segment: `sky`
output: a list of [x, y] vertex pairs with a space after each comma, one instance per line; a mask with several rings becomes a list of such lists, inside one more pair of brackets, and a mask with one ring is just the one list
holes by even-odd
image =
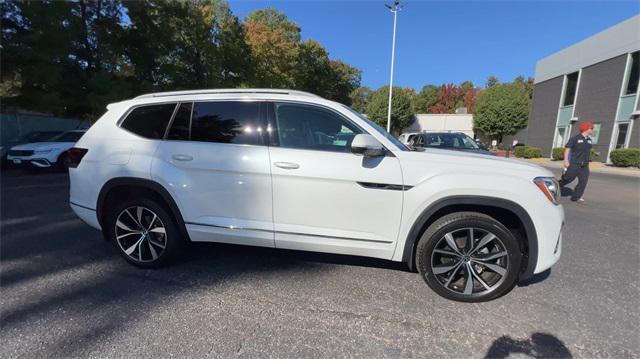
[[[510, 81], [519, 75], [534, 77], [536, 61], [618, 23], [640, 13], [640, 1], [441, 1], [407, 1], [398, 16], [394, 84], [419, 90], [426, 84], [460, 83], [468, 79], [478, 86], [484, 86], [487, 76], [495, 75], [501, 81]], [[230, 1], [230, 6], [235, 15], [242, 19], [254, 10], [273, 7], [282, 12], [301, 27], [303, 40], [311, 38], [321, 43], [333, 59], [339, 59], [362, 70], [362, 85], [374, 88], [389, 84], [393, 15], [384, 7], [384, 1]]]

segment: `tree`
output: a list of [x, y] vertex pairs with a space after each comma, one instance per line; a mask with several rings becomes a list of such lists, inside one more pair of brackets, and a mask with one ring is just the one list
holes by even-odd
[[512, 83], [496, 84], [486, 89], [480, 93], [478, 97], [474, 114], [474, 127], [481, 130], [485, 135], [502, 142], [502, 136], [516, 133], [520, 129], [526, 126], [528, 118], [530, 99], [525, 86], [521, 83], [513, 81]]
[[[414, 119], [414, 114], [410, 96], [400, 87], [393, 86], [391, 118], [391, 132], [395, 133], [399, 133], [411, 124]], [[381, 126], [385, 128], [387, 127], [388, 102], [389, 86], [383, 86], [371, 94], [365, 113], [368, 117]]]
[[366, 113], [366, 108], [369, 101], [370, 97], [373, 92], [371, 88], [364, 86], [366, 87], [359, 87], [353, 90], [349, 95], [350, 99], [351, 107], [355, 110], [361, 113]]
[[439, 87], [435, 86], [436, 85], [426, 84], [416, 96], [413, 103], [414, 105], [414, 113], [427, 113], [431, 107], [437, 103], [439, 94]]
[[499, 83], [499, 81], [497, 77], [493, 76], [489, 76], [486, 81], [485, 88], [489, 88]]
[[300, 29], [298, 25], [288, 20], [286, 16], [272, 8], [255, 11], [245, 18], [246, 40], [251, 49], [252, 71], [250, 82], [253, 86], [273, 88], [294, 88], [295, 81], [293, 76], [294, 68], [297, 58], [298, 44], [300, 40]]

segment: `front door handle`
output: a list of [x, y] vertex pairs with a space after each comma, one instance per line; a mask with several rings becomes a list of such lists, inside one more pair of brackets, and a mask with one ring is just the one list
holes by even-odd
[[295, 163], [287, 162], [276, 162], [273, 164], [277, 167], [284, 169], [297, 169], [300, 167], [299, 164]]
[[180, 161], [189, 161], [193, 160], [193, 157], [189, 155], [179, 154], [175, 154], [171, 156], [173, 160]]

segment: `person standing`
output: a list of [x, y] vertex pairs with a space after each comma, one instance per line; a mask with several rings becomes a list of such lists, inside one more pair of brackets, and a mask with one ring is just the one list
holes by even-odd
[[575, 202], [584, 202], [583, 196], [589, 177], [589, 161], [592, 144], [592, 139], [589, 137], [593, 132], [594, 125], [590, 122], [580, 122], [579, 127], [580, 132], [578, 135], [571, 137], [565, 145], [563, 166], [565, 170], [559, 182], [561, 188], [570, 183], [578, 177], [578, 183], [575, 187], [571, 200]]

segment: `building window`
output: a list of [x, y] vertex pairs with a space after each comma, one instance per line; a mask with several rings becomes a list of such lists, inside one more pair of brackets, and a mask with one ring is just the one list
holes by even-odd
[[565, 92], [563, 106], [569, 106], [574, 105], [578, 82], [579, 72], [575, 72], [566, 76]]
[[624, 95], [629, 95], [637, 93], [639, 83], [640, 79], [640, 52], [636, 52], [631, 55], [629, 67], [629, 73], [627, 79], [627, 83], [625, 89]]
[[592, 144], [597, 144], [598, 142], [600, 132], [601, 128], [601, 124], [599, 123], [594, 123], [594, 126], [593, 131], [591, 136], [590, 136], [592, 140]]

